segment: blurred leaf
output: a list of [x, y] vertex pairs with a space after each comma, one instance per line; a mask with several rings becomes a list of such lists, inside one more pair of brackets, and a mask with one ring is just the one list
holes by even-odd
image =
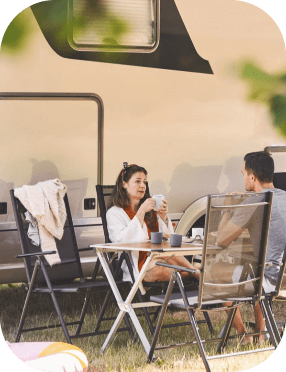
[[[120, 39], [129, 29], [128, 22], [123, 18], [118, 17], [113, 13], [109, 11], [105, 0], [86, 0], [80, 14], [73, 22], [74, 31], [79, 33], [89, 29], [89, 26], [95, 23], [102, 24], [99, 28], [105, 30], [105, 36], [103, 41], [107, 46], [120, 44]], [[1, 48], [5, 53], [15, 54], [25, 51], [30, 40], [34, 33], [29, 17], [28, 8], [23, 11], [11, 22], [6, 31], [3, 38]], [[67, 38], [67, 12], [68, 0], [51, 0], [48, 4], [38, 3], [30, 7], [45, 13], [46, 17], [46, 24], [44, 26], [48, 29], [53, 28], [52, 37], [57, 38], [57, 43], [64, 46], [68, 43]], [[52, 18], [53, 23], [51, 23], [50, 14], [52, 14]]]
[[275, 127], [279, 130], [282, 135], [286, 136], [286, 73], [278, 74], [270, 74], [260, 68], [253, 63], [248, 62], [240, 65], [238, 69], [240, 78], [244, 80], [248, 83], [250, 90], [249, 88], [248, 100], [262, 103], [267, 106], [268, 106], [269, 110], [272, 115]]
[[[123, 18], [118, 17], [114, 13], [109, 10], [108, 5], [104, 0], [85, 0], [83, 8], [81, 10], [81, 14], [76, 16], [73, 20], [73, 24], [74, 32], [79, 34], [84, 33], [89, 30], [89, 25], [98, 25], [98, 36], [102, 36], [102, 42], [107, 46], [116, 45], [120, 45], [120, 38], [129, 31], [128, 22]], [[100, 35], [103, 31], [104, 29], [104, 34]]]
[[29, 36], [32, 31], [32, 27], [30, 23], [29, 17], [26, 10], [24, 10], [17, 16], [13, 20], [9, 25], [6, 31], [2, 40], [1, 49], [4, 52], [14, 54], [20, 51], [22, 51], [27, 47]]
[[110, 19], [110, 32], [115, 38], [119, 37], [128, 32], [128, 29], [127, 22], [122, 19], [121, 19], [113, 17], [111, 18]]
[[267, 102], [273, 95], [282, 84], [283, 86], [283, 82], [279, 77], [275, 75], [271, 75], [265, 72], [252, 64], [248, 63], [243, 66], [242, 71], [241, 77], [248, 82], [250, 86], [250, 90], [248, 98], [255, 101], [256, 100], [263, 102]]
[[281, 80], [286, 83], [286, 74], [281, 76]]
[[284, 95], [276, 95], [272, 98], [271, 107], [271, 111], [274, 118], [274, 123], [283, 134], [286, 135], [286, 96]]

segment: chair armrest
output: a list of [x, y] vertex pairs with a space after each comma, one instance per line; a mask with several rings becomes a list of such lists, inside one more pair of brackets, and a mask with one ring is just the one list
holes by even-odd
[[166, 263], [156, 262], [155, 264], [159, 266], [167, 267], [178, 271], [182, 271], [191, 273], [195, 274], [199, 274], [201, 273], [200, 270], [196, 270], [190, 269], [180, 266], [168, 264]]
[[45, 252], [39, 252], [24, 254], [17, 255], [16, 258], [28, 257], [35, 256], [40, 256], [41, 254], [41, 256], [50, 254], [54, 254], [58, 252], [55, 251], [49, 251]]
[[88, 247], [86, 248], [79, 248], [78, 251], [81, 252], [93, 250], [93, 248], [92, 247]]

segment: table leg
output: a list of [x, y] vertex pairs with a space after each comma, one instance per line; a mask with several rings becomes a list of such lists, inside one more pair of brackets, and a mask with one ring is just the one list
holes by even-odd
[[[142, 344], [147, 355], [149, 355], [150, 348], [150, 344], [141, 325], [135, 312], [133, 308], [130, 306], [128, 313], [137, 333]], [[108, 335], [101, 349], [100, 354], [102, 354], [105, 350], [108, 345], [113, 339], [118, 328], [124, 317], [126, 313], [126, 311], [121, 310], [116, 319], [108, 334]]]
[[108, 345], [113, 339], [118, 328], [126, 313], [128, 313], [147, 355], [149, 354], [150, 348], [150, 344], [141, 325], [135, 312], [131, 304], [134, 297], [145, 274], [145, 271], [151, 259], [150, 255], [148, 258], [147, 258], [137, 279], [133, 285], [131, 289], [125, 302], [123, 301], [112, 274], [106, 261], [103, 255], [103, 250], [99, 248], [96, 248], [97, 250], [98, 257], [100, 261], [113, 292], [120, 310], [120, 311], [101, 349], [100, 353], [102, 354], [105, 350]]
[[113, 325], [110, 330], [110, 331], [107, 336], [106, 340], [105, 340], [100, 352], [101, 355], [105, 350], [108, 345], [113, 339], [118, 328], [125, 315], [126, 312], [124, 311], [120, 311]]

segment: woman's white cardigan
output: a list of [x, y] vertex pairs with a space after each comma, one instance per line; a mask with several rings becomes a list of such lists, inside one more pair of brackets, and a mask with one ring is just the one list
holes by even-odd
[[[124, 209], [114, 206], [108, 210], [106, 215], [108, 232], [110, 240], [114, 243], [133, 242], [141, 242], [145, 241], [149, 239], [148, 235], [148, 231], [145, 221], [142, 226], [136, 215], [131, 221]], [[166, 234], [170, 234], [173, 233], [173, 227], [170, 219], [168, 216], [168, 227], [158, 215], [158, 219], [159, 231], [160, 231]], [[133, 269], [135, 280], [139, 274], [138, 265], [139, 251], [131, 251], [131, 262], [133, 266]], [[123, 281], [131, 281], [131, 277], [127, 265], [124, 260], [122, 264], [123, 276]], [[140, 289], [142, 294], [145, 294], [145, 290], [141, 284]]]

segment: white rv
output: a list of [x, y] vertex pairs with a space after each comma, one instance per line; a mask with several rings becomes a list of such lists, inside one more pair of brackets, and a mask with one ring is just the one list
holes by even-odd
[[[86, 0], [54, 0], [39, 3], [25, 10], [11, 23], [4, 37], [0, 58], [0, 123], [1, 127], [0, 156], [0, 283], [20, 282], [26, 279], [22, 260], [14, 257], [21, 251], [9, 195], [9, 189], [57, 177], [67, 186], [79, 248], [104, 241], [101, 220], [98, 214], [95, 187], [96, 183], [113, 184], [125, 161], [143, 166], [147, 169], [151, 194], [159, 193], [166, 195], [172, 220], [179, 225], [178, 229], [185, 234], [203, 213], [205, 195], [243, 189], [243, 179], [240, 173], [244, 154], [276, 145], [285, 146], [285, 141], [273, 127], [271, 117], [265, 107], [246, 101], [247, 87], [237, 76], [237, 64], [249, 60], [256, 61], [262, 68], [275, 72], [285, 67], [285, 44], [278, 26], [264, 11], [248, 3], [231, 0], [202, 0], [195, 2], [187, 0], [145, 0], [135, 1], [113, 0], [108, 2], [109, 9], [89, 8]], [[81, 258], [86, 273], [90, 272], [95, 255], [84, 253]], [[277, 171], [284, 171], [283, 153], [276, 153]], [[104, 2], [97, 0], [94, 4], [102, 7]]]

